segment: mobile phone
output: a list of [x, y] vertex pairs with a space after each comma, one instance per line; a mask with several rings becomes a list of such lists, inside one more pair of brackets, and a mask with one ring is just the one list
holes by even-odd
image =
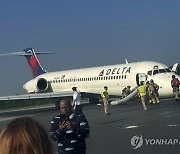
[[68, 121], [69, 119], [69, 117], [65, 114], [61, 114], [60, 117], [60, 122], [62, 123], [64, 121]]

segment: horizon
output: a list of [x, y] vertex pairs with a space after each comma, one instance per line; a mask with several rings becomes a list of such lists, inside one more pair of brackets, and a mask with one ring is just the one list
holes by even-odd
[[[138, 0], [134, 1], [130, 0], [118, 0], [110, 1], [104, 0], [94, 1], [96, 0], [88, 1], [79, 0], [77, 1], [58, 0], [50, 1], [26, 1], [22, 0], [14, 1], [2, 1], [0, 8], [1, 18], [0, 33], [1, 31], [0, 40], [1, 44], [0, 49], [0, 53], [6, 53], [20, 51], [26, 48], [33, 47], [35, 51], [44, 52], [55, 52], [56, 54], [45, 56], [38, 56], [40, 62], [44, 69], [48, 71], [66, 70], [78, 68], [94, 67], [98, 66], [111, 65], [125, 63], [126, 58], [128, 62], [143, 61], [153, 61], [161, 63], [167, 66], [171, 66], [178, 62], [180, 55], [180, 46], [179, 42], [180, 38], [180, 1], [176, 0], [171, 1], [165, 0], [160, 0], [144, 1]], [[0, 57], [0, 66], [1, 77], [0, 81], [1, 87], [0, 92], [0, 96], [11, 95], [25, 93], [22, 88], [23, 84], [32, 78], [32, 76], [25, 58], [21, 57]]]

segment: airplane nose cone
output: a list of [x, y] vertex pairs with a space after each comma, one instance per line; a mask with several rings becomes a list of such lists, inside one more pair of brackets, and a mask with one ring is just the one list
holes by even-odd
[[23, 89], [27, 91], [27, 90], [26, 87], [27, 89], [27, 84], [26, 83], [23, 85]]

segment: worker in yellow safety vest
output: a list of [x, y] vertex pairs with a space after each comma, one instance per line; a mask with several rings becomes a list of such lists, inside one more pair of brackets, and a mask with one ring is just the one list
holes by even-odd
[[147, 110], [146, 101], [145, 102], [146, 98], [146, 84], [145, 86], [143, 80], [142, 82], [141, 80], [140, 85], [138, 88], [138, 92], [141, 99], [141, 101], [145, 111]]
[[108, 107], [109, 101], [108, 103], [109, 95], [109, 94], [107, 90], [108, 90], [108, 87], [106, 86], [104, 86], [104, 90], [101, 95], [101, 96], [103, 100], [104, 105], [104, 109], [105, 115], [110, 115], [110, 113], [108, 111]]

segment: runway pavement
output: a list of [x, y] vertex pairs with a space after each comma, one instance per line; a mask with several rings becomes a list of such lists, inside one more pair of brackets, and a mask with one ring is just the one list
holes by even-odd
[[[83, 106], [83, 110], [89, 123], [91, 132], [89, 138], [86, 139], [87, 145], [87, 154], [135, 154], [145, 154], [159, 153], [168, 154], [180, 154], [180, 101], [176, 101], [173, 99], [168, 99], [166, 100], [161, 100], [161, 104], [148, 105], [148, 111], [144, 111], [141, 103], [137, 102], [132, 102], [117, 106], [110, 106], [110, 113], [113, 114], [109, 116], [105, 116], [103, 110], [103, 106], [89, 105]], [[51, 108], [46, 108], [48, 109], [32, 110], [27, 112], [26, 110], [19, 112], [14, 112], [7, 114], [0, 114], [0, 131], [8, 123], [13, 119], [22, 116], [31, 116], [41, 123], [46, 129], [49, 134], [50, 123], [53, 116], [59, 114], [59, 111]], [[54, 144], [56, 148], [56, 144], [54, 143]]]

